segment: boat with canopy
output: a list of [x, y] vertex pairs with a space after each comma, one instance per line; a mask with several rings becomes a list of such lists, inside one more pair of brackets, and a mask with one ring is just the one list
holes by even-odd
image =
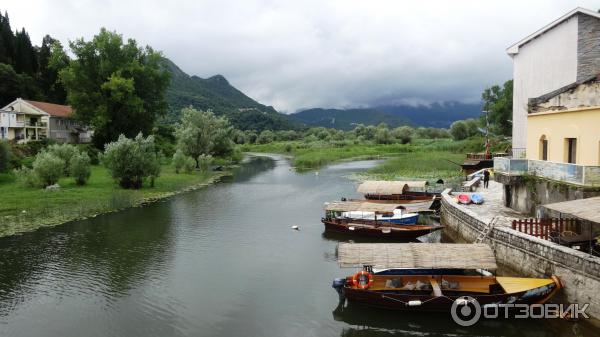
[[326, 231], [377, 237], [412, 239], [432, 232], [444, 228], [439, 225], [421, 225], [417, 224], [419, 214], [415, 213], [407, 213], [402, 205], [399, 204], [362, 202], [358, 201], [347, 201], [343, 202], [338, 202], [326, 203], [325, 208], [326, 213], [322, 221], [325, 226]]
[[359, 272], [345, 278], [334, 279], [333, 286], [340, 296], [340, 300], [346, 300], [376, 307], [399, 310], [428, 311], [450, 311], [453, 306], [473, 305], [474, 300], [482, 306], [497, 306], [501, 304], [526, 304], [545, 303], [561, 289], [561, 283], [555, 275], [550, 278], [534, 278], [502, 277], [480, 271], [493, 271], [497, 269], [494, 253], [488, 245], [482, 244], [410, 243], [380, 244], [367, 244], [339, 243], [337, 251], [339, 267], [362, 268]]
[[429, 185], [427, 181], [365, 181], [358, 186], [357, 191], [358, 192], [364, 195], [365, 199], [370, 200], [385, 201], [389, 201], [397, 203], [410, 203], [428, 201], [439, 198], [441, 194], [436, 192], [431, 192], [427, 190]]

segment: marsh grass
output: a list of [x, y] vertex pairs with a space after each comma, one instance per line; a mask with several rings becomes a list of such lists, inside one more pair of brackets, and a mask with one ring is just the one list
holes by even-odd
[[313, 142], [307, 143], [299, 141], [289, 142], [277, 142], [261, 145], [245, 145], [242, 149], [246, 151], [280, 153], [293, 155], [293, 165], [299, 170], [307, 170], [316, 169], [333, 162], [346, 159], [388, 159], [383, 163], [364, 174], [373, 178], [388, 180], [404, 177], [431, 179], [456, 177], [460, 175], [460, 167], [455, 163], [462, 163], [465, 157], [465, 153], [482, 151], [484, 139], [478, 137], [461, 141], [454, 141], [450, 139], [415, 139], [412, 144], [391, 144], [387, 145], [367, 143], [339, 142]]
[[0, 176], [0, 236], [8, 235], [33, 230], [40, 227], [54, 225], [103, 213], [135, 206], [145, 202], [168, 196], [179, 191], [210, 182], [216, 175], [212, 172], [195, 172], [191, 174], [176, 174], [171, 166], [163, 166], [160, 178], [156, 179], [155, 186], [151, 188], [147, 183], [141, 190], [123, 190], [114, 181], [105, 168], [98, 166], [92, 166], [92, 173], [87, 185], [78, 187], [73, 178], [61, 178], [59, 182], [61, 188], [56, 191], [48, 191], [36, 188], [28, 188], [18, 183], [12, 174], [4, 174]]

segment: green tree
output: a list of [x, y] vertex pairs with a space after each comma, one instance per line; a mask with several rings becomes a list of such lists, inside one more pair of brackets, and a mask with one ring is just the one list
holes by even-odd
[[15, 39], [10, 23], [9, 17], [6, 11], [4, 15], [0, 15], [0, 63], [3, 63], [11, 65], [14, 64], [15, 51], [14, 50], [14, 39]]
[[177, 149], [172, 158], [172, 164], [175, 169], [175, 173], [179, 174], [181, 169], [183, 169], [186, 163], [187, 158], [189, 158], [189, 157], [185, 155], [181, 149]]
[[33, 163], [33, 171], [39, 179], [44, 187], [52, 185], [57, 183], [59, 179], [64, 173], [65, 162], [63, 160], [49, 152], [43, 151], [38, 154], [35, 159]]
[[392, 142], [392, 136], [389, 129], [388, 129], [386, 125], [385, 127], [378, 127], [374, 138], [375, 138], [375, 142], [379, 144], [391, 144]]
[[87, 182], [91, 174], [91, 161], [89, 156], [84, 152], [78, 152], [71, 157], [69, 162], [70, 170], [70, 175], [74, 178], [77, 185], [85, 185]]
[[70, 48], [75, 57], [68, 66], [60, 71], [59, 76], [67, 91], [67, 101], [74, 108], [77, 118], [91, 125], [94, 129], [93, 143], [100, 148], [106, 143], [116, 140], [121, 134], [131, 138], [141, 132], [149, 135], [156, 117], [166, 111], [165, 92], [169, 83], [169, 74], [161, 68], [162, 56], [150, 47], [139, 48], [135, 40], [131, 39], [124, 43], [122, 35], [102, 29], [90, 42], [78, 39], [70, 43]]
[[64, 144], [53, 144], [48, 147], [47, 151], [59, 158], [63, 160], [65, 164], [64, 173], [65, 176], [69, 176], [71, 169], [70, 171], [71, 159], [76, 155], [80, 153], [77, 147], [71, 144]]
[[396, 139], [402, 143], [402, 144], [406, 144], [411, 142], [414, 133], [414, 129], [409, 126], [404, 126], [396, 128], [392, 131], [392, 137]]
[[15, 59], [14, 64], [16, 72], [31, 75], [36, 75], [38, 68], [37, 54], [30, 40], [28, 33], [27, 33], [24, 28], [19, 32], [18, 30], [15, 35]]
[[0, 63], [0, 106], [3, 106], [11, 102], [18, 97], [26, 97], [32, 99], [41, 99], [41, 93], [35, 80], [31, 76], [24, 74], [17, 74], [11, 65]]
[[233, 129], [226, 118], [216, 116], [210, 111], [199, 111], [191, 107], [182, 109], [182, 115], [181, 122], [176, 131], [177, 142], [178, 149], [181, 149], [185, 155], [192, 157], [196, 162], [196, 168], [200, 168], [198, 159], [200, 155], [225, 155], [231, 153], [234, 145], [231, 139], [231, 134]]
[[140, 133], [133, 139], [128, 138], [121, 134], [116, 142], [107, 143], [104, 154], [102, 158], [104, 164], [110, 172], [112, 177], [124, 188], [138, 189], [142, 187], [144, 179], [157, 175], [155, 171], [160, 162], [155, 149], [154, 136], [145, 137]]
[[451, 125], [450, 132], [454, 140], [462, 140], [468, 138], [469, 135], [467, 125], [464, 121], [460, 120], [456, 121]]
[[67, 67], [69, 62], [69, 58], [64, 51], [60, 42], [47, 35], [43, 39], [38, 55], [39, 67], [39, 84], [47, 100], [54, 103], [63, 104], [66, 102], [66, 92], [64, 86], [60, 83], [58, 75], [59, 71]]
[[275, 134], [270, 130], [265, 130], [261, 132], [256, 141], [256, 143], [261, 144], [265, 144], [273, 142], [275, 139]]
[[509, 80], [504, 83], [502, 87], [497, 85], [485, 89], [482, 94], [482, 98], [484, 102], [484, 110], [488, 111], [489, 115], [489, 121], [491, 126], [491, 130], [496, 133], [508, 136], [512, 135], [512, 114], [513, 92], [513, 80]]

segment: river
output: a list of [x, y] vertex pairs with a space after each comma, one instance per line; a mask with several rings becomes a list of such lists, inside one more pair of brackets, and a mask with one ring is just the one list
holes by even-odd
[[[78, 336], [439, 336], [591, 336], [597, 333], [581, 324], [555, 320], [511, 320], [483, 321], [470, 328], [458, 327], [447, 314], [412, 314], [380, 311], [354, 306], [339, 307], [337, 295], [330, 285], [333, 278], [344, 276], [354, 271], [339, 268], [335, 261], [336, 243], [347, 238], [324, 235], [321, 221], [323, 201], [355, 196], [355, 183], [346, 177], [372, 166], [374, 161], [359, 161], [332, 165], [318, 172], [296, 173], [285, 158], [275, 157], [253, 157], [238, 169], [231, 180], [146, 206], [11, 237], [0, 238], [0, 336]], [[439, 241], [439, 235], [424, 240]], [[290, 228], [294, 225], [300, 226], [299, 232]]]

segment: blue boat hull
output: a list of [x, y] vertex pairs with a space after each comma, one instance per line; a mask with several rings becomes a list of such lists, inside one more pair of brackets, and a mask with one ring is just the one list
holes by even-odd
[[399, 225], [413, 225], [417, 223], [419, 215], [417, 214], [418, 215], [403, 218], [399, 219], [391, 219], [379, 218], [378, 217], [377, 222], [382, 223], [389, 223]]

